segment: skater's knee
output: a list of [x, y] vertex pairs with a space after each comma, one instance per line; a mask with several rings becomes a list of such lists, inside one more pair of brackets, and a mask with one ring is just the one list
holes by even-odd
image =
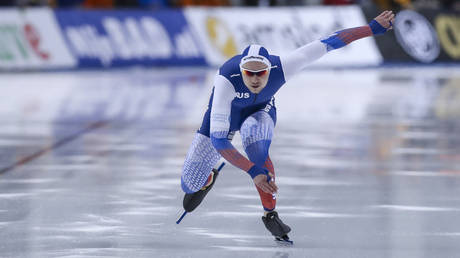
[[269, 152], [269, 148], [271, 141], [267, 140], [261, 140], [252, 143], [246, 146], [245, 150], [250, 160], [254, 163], [259, 166], [264, 166], [268, 156]]

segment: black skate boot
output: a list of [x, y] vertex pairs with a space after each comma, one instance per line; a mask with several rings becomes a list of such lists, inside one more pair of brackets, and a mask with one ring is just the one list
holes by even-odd
[[273, 211], [268, 213], [267, 212], [266, 216], [262, 216], [262, 219], [265, 225], [265, 226], [271, 233], [275, 238], [276, 241], [280, 242], [284, 242], [289, 244], [293, 244], [293, 241], [290, 240], [287, 234], [291, 231], [291, 228], [287, 225], [283, 223], [279, 217], [277, 211]]
[[197, 207], [198, 207], [207, 194], [211, 189], [215, 182], [219, 173], [218, 169], [213, 168], [211, 174], [211, 181], [197, 192], [190, 194], [185, 194], [183, 201], [183, 206], [186, 212], [191, 212]]

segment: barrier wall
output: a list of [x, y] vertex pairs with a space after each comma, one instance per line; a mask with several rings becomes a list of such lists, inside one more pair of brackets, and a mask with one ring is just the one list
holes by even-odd
[[[185, 15], [195, 30], [205, 51], [208, 62], [212, 65], [218, 66], [227, 59], [239, 53], [248, 45], [254, 42], [263, 45], [272, 53], [279, 55], [287, 54], [291, 51], [310, 42], [332, 34], [336, 31], [346, 28], [360, 26], [367, 24], [362, 11], [358, 6], [334, 7], [316, 6], [318, 7], [276, 8], [255, 9], [247, 8], [191, 8], [185, 10]], [[373, 38], [367, 38], [356, 42], [338, 51], [333, 51], [311, 65], [315, 66], [355, 66], [378, 65], [383, 61]], [[238, 18], [234, 17], [237, 12]]]
[[154, 65], [163, 66], [182, 65], [187, 66], [206, 65], [201, 46], [199, 46], [181, 10], [168, 10], [151, 12], [143, 11], [92, 11], [70, 10], [58, 10], [54, 13], [61, 27], [62, 35], [68, 44], [69, 49], [77, 59], [80, 67], [102, 67], [136, 65]]
[[[329, 35], [340, 29], [364, 25], [379, 13], [375, 10], [363, 10], [358, 6], [335, 7], [317, 6], [316, 7], [274, 8], [194, 8], [147, 11], [134, 10], [55, 10], [46, 8], [16, 9], [0, 9], [0, 70], [32, 70], [116, 67], [137, 65], [152, 66], [218, 66], [230, 57], [241, 52], [249, 44], [254, 43], [263, 44], [272, 54], [283, 55], [312, 41]], [[342, 49], [331, 52], [311, 65], [323, 67], [359, 67], [376, 66], [389, 62], [426, 63], [439, 62], [458, 62], [460, 58], [460, 19], [458, 13], [434, 11], [424, 11], [416, 12], [407, 10], [399, 13], [395, 25], [395, 29], [384, 36], [362, 39]]]
[[4, 70], [15, 69], [39, 69], [62, 68], [72, 68], [76, 66], [77, 62], [73, 55], [72, 55], [62, 37], [60, 29], [57, 23], [52, 10], [45, 8], [34, 8], [21, 11], [17, 9], [0, 9], [0, 69]]
[[[458, 63], [460, 60], [460, 13], [447, 10], [442, 11], [438, 10], [420, 10], [416, 11], [410, 10], [403, 10], [397, 14], [395, 24], [394, 33], [388, 33], [384, 36], [375, 38], [380, 51], [384, 58], [385, 62], [412, 63]], [[374, 9], [368, 9], [363, 11], [368, 19], [375, 17], [379, 12]]]

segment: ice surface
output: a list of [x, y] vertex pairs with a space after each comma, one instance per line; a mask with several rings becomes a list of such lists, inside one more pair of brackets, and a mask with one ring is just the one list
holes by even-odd
[[[212, 85], [211, 79], [215, 71], [203, 69], [166, 69], [160, 70], [141, 68], [123, 70], [14, 74], [1, 74], [0, 129], [0, 257], [252, 257], [363, 257], [384, 258], [457, 257], [460, 252], [460, 124], [460, 72], [458, 67], [399, 68], [306, 71], [289, 82], [277, 95], [278, 120], [271, 150], [279, 187], [277, 210], [283, 220], [293, 229], [290, 235], [295, 244], [291, 247], [279, 247], [263, 226], [260, 201], [249, 176], [229, 165], [224, 168], [213, 189], [199, 208], [185, 217], [180, 225], [174, 224], [180, 213], [183, 194], [180, 187], [180, 175], [183, 160], [206, 107]], [[241, 143], [238, 134], [232, 142], [240, 149]]]

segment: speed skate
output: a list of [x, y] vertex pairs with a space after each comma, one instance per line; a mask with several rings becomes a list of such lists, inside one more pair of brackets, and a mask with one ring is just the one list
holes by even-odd
[[275, 237], [275, 241], [281, 244], [292, 245], [293, 241], [289, 239], [289, 237], [287, 234], [292, 230], [289, 226], [282, 222], [278, 215], [279, 214], [275, 211], [270, 211], [272, 212], [268, 212], [265, 216], [262, 216], [262, 220], [264, 224], [268, 231], [270, 231], [273, 236]]
[[226, 162], [222, 162], [218, 167], [217, 169], [213, 168], [211, 174], [212, 172], [211, 180], [209, 185], [203, 187], [203, 188], [196, 192], [191, 194], [186, 194], [184, 195], [183, 204], [184, 211], [180, 217], [176, 222], [176, 225], [180, 223], [187, 213], [191, 212], [200, 205], [204, 198], [207, 194], [212, 188], [215, 182], [220, 171], [224, 166]]

